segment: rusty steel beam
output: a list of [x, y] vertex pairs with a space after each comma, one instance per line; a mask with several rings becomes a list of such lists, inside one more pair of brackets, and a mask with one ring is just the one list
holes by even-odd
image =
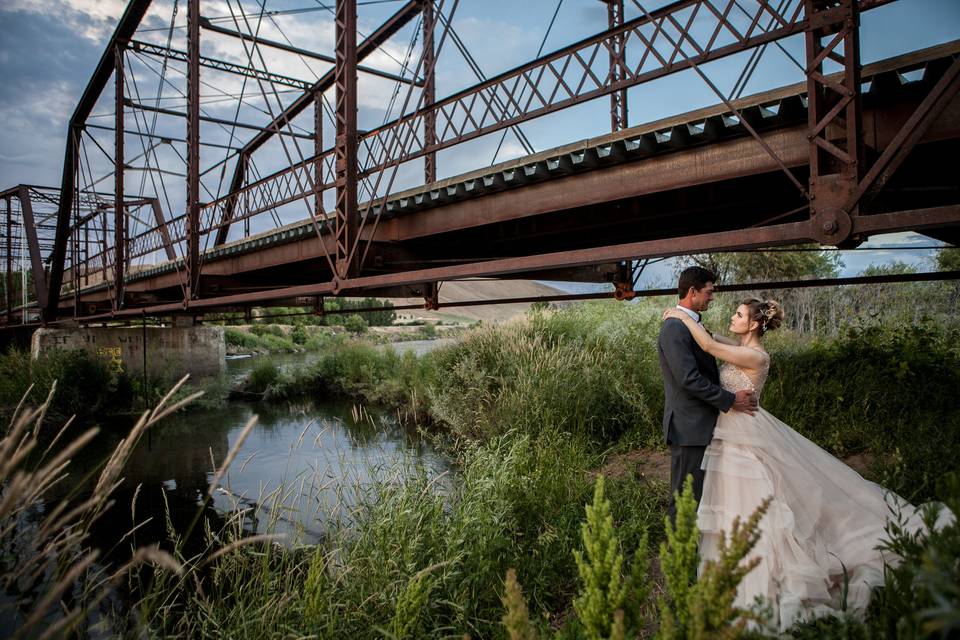
[[120, 309], [123, 305], [126, 236], [125, 232], [126, 222], [124, 199], [124, 136], [125, 128], [124, 117], [125, 71], [123, 49], [118, 46], [115, 50], [116, 58], [114, 76], [115, 80], [114, 165], [114, 271], [115, 291], [114, 310]]
[[[851, 218], [858, 211], [842, 209], [858, 186], [863, 165], [863, 140], [859, 36], [860, 8], [857, 0], [804, 0], [808, 24], [805, 35], [808, 90], [808, 126], [810, 139], [809, 186], [811, 215], [819, 220], [820, 236], [818, 240], [825, 244], [840, 244], [850, 236]], [[842, 78], [827, 78], [823, 72], [823, 64], [829, 58], [843, 67]]]
[[[288, 52], [313, 59], [330, 63], [336, 63], [335, 57], [307, 50], [288, 44], [268, 39], [263, 37], [229, 29], [214, 24], [205, 18], [201, 18], [201, 24], [205, 30], [210, 31], [248, 41], [253, 43]], [[424, 86], [416, 79], [410, 79], [388, 72], [358, 64], [357, 71], [393, 81], [416, 86]], [[302, 81], [304, 91], [310, 88], [311, 83]]]
[[[623, 34], [619, 34], [612, 39], [609, 54], [609, 82], [616, 83], [622, 81], [626, 72], [626, 53]], [[625, 88], [610, 94], [611, 110], [611, 131], [616, 132], [628, 127], [628, 116], [627, 93]], [[612, 30], [621, 27], [624, 22], [624, 0], [602, 0], [607, 5], [608, 19], [608, 28]]]
[[[947, 281], [960, 279], [960, 271], [934, 272], [878, 275], [874, 276], [741, 283], [716, 286], [717, 292], [733, 292], [840, 286], [854, 286], [898, 283]], [[612, 299], [616, 299], [616, 291], [538, 296], [450, 301], [437, 304], [437, 309], [451, 309], [463, 307], [542, 302], [561, 302]], [[422, 309], [427, 307], [423, 304], [410, 304], [357, 309], [310, 311], [264, 315], [265, 319], [311, 315], [333, 315], [345, 313], [360, 313], [392, 310], [396, 311]], [[128, 311], [124, 314], [102, 314], [81, 318], [80, 322], [95, 322], [122, 317], [138, 317], [145, 314], [167, 315], [178, 311], [174, 305], [155, 305], [151, 307]], [[629, 298], [673, 296], [677, 294], [676, 288], [660, 288], [635, 291]], [[226, 306], [220, 307], [210, 306], [206, 310], [238, 308]]]
[[163, 246], [168, 260], [172, 262], [176, 262], [177, 256], [172, 243], [158, 198], [150, 198], [149, 202], [157, 227], [160, 231], [163, 242]]
[[114, 71], [116, 48], [129, 42], [151, 4], [150, 0], [131, 0], [127, 6], [70, 120], [67, 131], [61, 186], [61, 199], [57, 214], [57, 233], [50, 264], [49, 289], [52, 293], [43, 310], [43, 320], [54, 320], [59, 310], [58, 299], [62, 281], [75, 187], [75, 176], [79, 150], [78, 135]]
[[13, 230], [12, 199], [9, 195], [5, 197], [6, 207], [6, 282], [5, 292], [7, 323], [12, 325], [13, 301], [13, 249], [12, 242]]
[[[321, 93], [316, 93], [314, 96], [314, 158], [315, 158], [313, 183], [314, 187], [314, 199], [313, 214], [315, 218], [324, 219], [323, 191], [317, 188], [323, 181], [322, 177], [323, 125], [323, 97]], [[245, 224], [249, 224], [249, 218], [244, 217]], [[218, 228], [218, 237], [221, 232]]]
[[960, 205], [949, 205], [918, 210], [856, 216], [852, 221], [852, 234], [870, 235], [881, 233], [888, 233], [911, 230], [920, 231], [950, 227], [960, 227]]
[[[225, 243], [245, 178], [245, 169], [247, 158], [266, 143], [273, 135], [291, 122], [297, 116], [314, 103], [316, 95], [324, 92], [334, 86], [336, 69], [331, 69], [320, 78], [311, 88], [282, 111], [258, 134], [244, 145], [238, 156], [244, 161], [243, 167], [238, 160], [231, 182], [231, 188], [223, 203], [223, 210], [214, 245], [219, 246]], [[421, 11], [422, 3], [429, 0], [410, 0], [357, 47], [356, 51], [358, 63], [370, 55], [393, 36]], [[319, 190], [322, 183], [316, 183], [313, 188]], [[309, 180], [301, 184], [310, 184]]]
[[188, 60], [187, 87], [187, 117], [186, 136], [188, 143], [186, 163], [187, 171], [186, 199], [187, 221], [186, 273], [187, 279], [185, 296], [187, 300], [197, 297], [199, 293], [200, 245], [200, 161], [199, 152], [200, 130], [200, 74], [199, 70], [200, 42], [200, 21], [199, 0], [188, 0], [187, 33]]
[[[434, 8], [432, 0], [428, 0], [423, 4], [422, 17], [423, 47], [422, 67], [426, 72], [426, 76], [423, 90], [422, 105], [431, 105], [436, 101], [435, 82], [435, 50], [434, 46], [435, 20]], [[430, 110], [424, 121], [424, 145], [426, 149], [432, 148], [436, 143], [436, 114]], [[436, 152], [427, 152], [424, 157], [424, 167], [425, 183], [430, 184], [436, 181]]]
[[[311, 86], [311, 82], [290, 77], [249, 66], [242, 65], [201, 55], [200, 60], [201, 66], [241, 76], [299, 89], [306, 90]], [[135, 40], [130, 42], [129, 48], [139, 53], [181, 62], [188, 63], [189, 59], [188, 52], [178, 50], [150, 43]]]
[[[138, 103], [127, 99], [123, 101], [125, 105], [135, 109], [186, 119], [190, 118], [189, 113], [184, 113], [179, 111]], [[199, 115], [199, 120], [205, 122], [261, 132], [267, 131], [264, 127], [243, 122], [203, 115]], [[279, 131], [275, 134], [309, 140], [313, 139], [313, 135], [289, 131]]]
[[48, 300], [48, 291], [45, 272], [43, 265], [43, 258], [38, 241], [37, 231], [34, 217], [30, 192], [28, 187], [21, 185], [19, 189], [19, 196], [24, 233], [28, 249], [33, 277], [34, 289], [39, 307], [42, 309], [46, 308]]
[[356, 260], [351, 258], [360, 225], [357, 198], [358, 159], [357, 152], [357, 92], [356, 77], [357, 57], [356, 34], [356, 0], [336, 0], [336, 63], [335, 74], [336, 96], [335, 104], [336, 126], [335, 155], [336, 193], [335, 226], [335, 256], [336, 278], [343, 279], [354, 277], [358, 272]]

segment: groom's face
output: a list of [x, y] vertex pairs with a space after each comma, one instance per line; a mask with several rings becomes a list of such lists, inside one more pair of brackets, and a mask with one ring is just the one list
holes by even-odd
[[692, 299], [691, 301], [694, 311], [702, 312], [707, 310], [714, 294], [714, 282], [709, 282], [701, 289], [692, 289]]

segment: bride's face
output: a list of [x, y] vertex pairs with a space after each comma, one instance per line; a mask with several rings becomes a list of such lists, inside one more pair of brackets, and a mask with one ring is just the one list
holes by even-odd
[[751, 323], [749, 319], [749, 310], [747, 305], [739, 305], [731, 318], [729, 330], [733, 333], [740, 335], [749, 333]]

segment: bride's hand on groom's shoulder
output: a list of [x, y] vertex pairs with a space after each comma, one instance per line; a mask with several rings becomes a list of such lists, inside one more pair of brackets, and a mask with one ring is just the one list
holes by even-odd
[[666, 308], [662, 316], [662, 322], [669, 318], [682, 319], [681, 314], [682, 312], [678, 311], [675, 307]]

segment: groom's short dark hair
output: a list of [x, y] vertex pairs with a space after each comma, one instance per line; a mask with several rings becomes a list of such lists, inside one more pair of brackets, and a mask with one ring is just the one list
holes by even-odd
[[690, 288], [692, 287], [699, 291], [701, 289], [705, 287], [707, 283], [712, 282], [716, 283], [717, 278], [715, 274], [709, 270], [699, 266], [690, 266], [681, 272], [678, 285], [678, 290], [679, 298], [682, 299], [686, 296]]

